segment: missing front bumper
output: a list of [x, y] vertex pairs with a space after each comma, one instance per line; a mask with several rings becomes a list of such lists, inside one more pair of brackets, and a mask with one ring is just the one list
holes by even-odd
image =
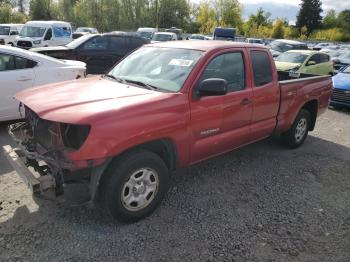
[[33, 194], [40, 195], [46, 192], [51, 189], [56, 189], [56, 183], [55, 179], [52, 175], [48, 174], [43, 176], [38, 176], [40, 175], [35, 176], [36, 172], [29, 169], [26, 164], [26, 158], [22, 151], [17, 148], [13, 148], [9, 145], [3, 146], [3, 151], [5, 156], [13, 168], [18, 174], [22, 180], [33, 193]]

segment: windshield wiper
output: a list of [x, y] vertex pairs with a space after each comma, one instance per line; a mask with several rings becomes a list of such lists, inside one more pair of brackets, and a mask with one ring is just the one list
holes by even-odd
[[117, 77], [116, 77], [113, 75], [109, 74], [105, 74], [103, 77], [111, 78], [112, 79], [120, 83], [125, 83], [125, 80], [121, 78]]
[[124, 81], [130, 83], [138, 85], [146, 88], [150, 90], [158, 90], [159, 88], [155, 86], [139, 81], [135, 80], [124, 79]]

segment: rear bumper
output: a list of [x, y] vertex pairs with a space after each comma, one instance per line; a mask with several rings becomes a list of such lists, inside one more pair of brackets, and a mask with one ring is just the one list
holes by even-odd
[[26, 158], [23, 152], [18, 148], [13, 148], [9, 145], [4, 145], [3, 150], [4, 154], [10, 164], [20, 177], [22, 180], [33, 193], [34, 194], [38, 195], [42, 194], [50, 189], [55, 189], [56, 185], [55, 179], [52, 175], [48, 174], [44, 176], [41, 176], [33, 170], [32, 172], [27, 166], [26, 162]]

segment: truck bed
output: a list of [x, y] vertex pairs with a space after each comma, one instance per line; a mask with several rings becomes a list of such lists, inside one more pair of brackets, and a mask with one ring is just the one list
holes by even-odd
[[288, 73], [290, 72], [283, 72], [279, 71], [278, 75], [280, 91], [280, 106], [277, 118], [277, 125], [276, 130], [279, 132], [284, 132], [289, 128], [297, 113], [305, 103], [305, 101], [309, 101], [316, 103], [317, 113], [318, 115], [324, 112], [328, 106], [328, 99], [331, 95], [332, 91], [332, 81], [331, 76], [327, 75], [323, 76], [307, 74], [301, 74], [293, 76]]

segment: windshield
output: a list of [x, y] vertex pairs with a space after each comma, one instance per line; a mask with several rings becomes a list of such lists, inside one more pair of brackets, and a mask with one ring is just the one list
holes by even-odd
[[78, 38], [67, 44], [65, 45], [70, 49], [74, 49], [81, 45], [81, 44], [85, 42], [89, 39], [95, 36], [96, 35], [85, 35], [83, 36], [82, 36]]
[[293, 49], [293, 45], [292, 45], [285, 43], [277, 41], [272, 41], [274, 42], [271, 42], [269, 46], [274, 50], [280, 52], [285, 52], [290, 50]]
[[156, 34], [153, 36], [153, 40], [158, 41], [170, 41], [172, 38], [172, 36], [168, 34]]
[[8, 26], [0, 26], [0, 35], [9, 35], [10, 31], [10, 27]]
[[21, 31], [19, 35], [19, 36], [28, 37], [43, 37], [44, 34], [46, 30], [46, 27], [40, 27], [28, 26], [24, 26]]
[[345, 73], [350, 74], [350, 66], [345, 67], [342, 71], [342, 73]]
[[350, 59], [350, 52], [345, 52], [347, 53], [344, 53], [339, 56], [338, 57], [338, 58], [343, 59]]
[[144, 38], [151, 39], [152, 39], [153, 33], [152, 32], [142, 31], [138, 33], [140, 34], [139, 35]]
[[148, 46], [150, 47], [142, 47], [127, 57], [112, 69], [109, 74], [116, 78], [128, 81], [137, 81], [154, 87], [158, 89], [165, 90], [171, 92], [178, 92], [187, 78], [193, 68], [201, 56], [202, 51], [184, 49], [162, 48]]
[[301, 53], [288, 52], [280, 55], [276, 58], [276, 61], [282, 62], [295, 63], [303, 63], [309, 55], [301, 54]]

